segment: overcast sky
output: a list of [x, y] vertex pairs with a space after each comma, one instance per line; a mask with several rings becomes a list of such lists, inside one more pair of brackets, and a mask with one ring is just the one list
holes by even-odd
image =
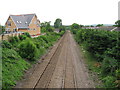
[[64, 25], [71, 25], [72, 23], [76, 23], [85, 25], [94, 24], [114, 24], [114, 23], [118, 18], [118, 3], [120, 0], [2, 0], [0, 6], [0, 24], [4, 25], [7, 19], [10, 14], [14, 15], [19, 14], [23, 14], [36, 13], [36, 14], [41, 22], [47, 21], [51, 21], [52, 23], [50, 24], [53, 24], [56, 18], [61, 18], [63, 22]]

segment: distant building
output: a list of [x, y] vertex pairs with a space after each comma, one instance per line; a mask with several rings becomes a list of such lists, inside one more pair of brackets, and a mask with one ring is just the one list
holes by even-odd
[[37, 18], [36, 14], [24, 14], [22, 15], [10, 15], [8, 18], [8, 19], [5, 24], [5, 31], [6, 33], [17, 32], [27, 32], [32, 36], [36, 36], [40, 35], [41, 31], [40, 33], [40, 22]]

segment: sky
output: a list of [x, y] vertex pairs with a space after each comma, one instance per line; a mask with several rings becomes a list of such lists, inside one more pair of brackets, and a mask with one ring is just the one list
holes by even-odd
[[2, 0], [0, 3], [1, 3], [0, 8], [0, 24], [3, 25], [5, 24], [6, 20], [7, 20], [9, 15], [10, 15], [29, 14], [34, 13], [37, 15], [38, 19], [42, 22], [47, 21], [51, 21], [52, 26], [57, 17], [58, 18], [62, 19], [63, 26], [64, 25], [70, 25], [74, 23], [82, 24], [84, 25], [101, 24], [114, 24], [118, 19], [118, 3], [120, 0]]

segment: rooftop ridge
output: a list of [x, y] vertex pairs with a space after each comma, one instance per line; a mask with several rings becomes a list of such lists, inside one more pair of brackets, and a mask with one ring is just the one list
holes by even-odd
[[30, 15], [37, 15], [34, 13], [30, 13], [32, 14], [22, 14], [12, 15], [12, 14], [9, 16], [19, 16]]

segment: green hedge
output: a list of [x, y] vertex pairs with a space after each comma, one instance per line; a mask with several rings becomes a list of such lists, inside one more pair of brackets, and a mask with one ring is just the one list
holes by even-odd
[[[120, 70], [120, 32], [114, 31], [107, 31], [101, 30], [85, 29], [80, 29], [82, 30], [77, 30], [75, 34], [75, 38], [77, 42], [83, 46], [87, 51], [91, 53], [96, 60], [96, 62], [102, 63], [101, 64], [101, 72], [100, 72], [102, 76], [102, 77], [106, 78], [106, 77], [110, 76], [110, 78], [115, 77], [113, 78], [119, 79], [116, 76], [115, 72], [118, 70]], [[107, 83], [107, 88], [108, 86], [109, 85], [112, 85], [107, 81], [104, 83], [106, 84], [106, 82], [110, 84], [108, 84]], [[116, 84], [111, 84], [115, 87]], [[103, 80], [104, 81], [107, 79]], [[116, 79], [112, 80], [113, 81]], [[106, 87], [106, 85], [104, 86]], [[110, 87], [112, 86], [109, 86]]]

